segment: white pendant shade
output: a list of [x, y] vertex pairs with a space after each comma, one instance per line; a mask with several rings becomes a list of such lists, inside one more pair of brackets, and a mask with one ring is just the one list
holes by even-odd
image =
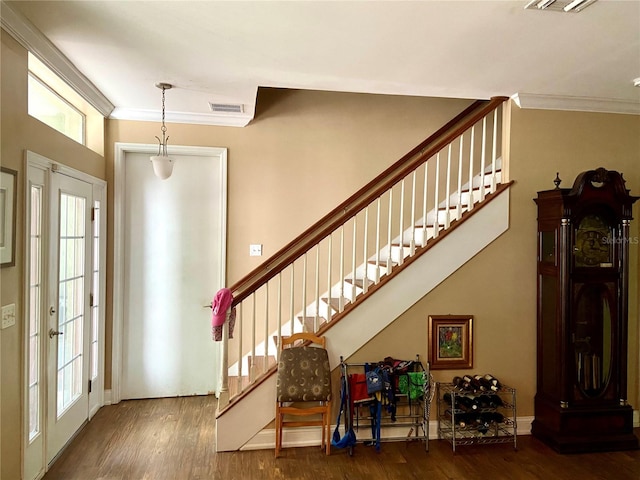
[[173, 168], [173, 159], [168, 156], [167, 152], [168, 136], [166, 136], [165, 113], [165, 89], [172, 89], [172, 85], [167, 83], [157, 83], [156, 87], [162, 89], [162, 125], [161, 129], [162, 135], [162, 140], [157, 135], [156, 138], [159, 142], [158, 155], [150, 157], [153, 167], [155, 175], [160, 179], [165, 180], [171, 176]]
[[164, 180], [170, 177], [172, 173], [173, 167], [173, 159], [168, 156], [162, 155], [158, 155], [156, 156], [152, 156], [150, 157], [153, 167], [155, 175], [159, 178]]

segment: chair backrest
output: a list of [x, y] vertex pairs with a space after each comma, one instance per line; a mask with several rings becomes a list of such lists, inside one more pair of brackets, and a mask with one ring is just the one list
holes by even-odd
[[[316, 336], [310, 333], [305, 332], [282, 338], [278, 363], [276, 386], [278, 402], [327, 401], [331, 399], [331, 374], [325, 338]], [[310, 342], [321, 346], [316, 348], [305, 343]], [[302, 340], [303, 342], [299, 347], [296, 342]], [[288, 349], [284, 347], [290, 345]]]
[[292, 335], [288, 337], [281, 337], [281, 350], [284, 348], [294, 346], [296, 342], [301, 341], [310, 342], [308, 343], [320, 345], [321, 348], [326, 348], [326, 338], [314, 334], [309, 332], [300, 332]]

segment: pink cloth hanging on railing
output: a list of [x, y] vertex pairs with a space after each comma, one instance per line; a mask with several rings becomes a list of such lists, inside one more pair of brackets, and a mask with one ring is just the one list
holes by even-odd
[[[223, 325], [226, 320], [226, 314], [232, 304], [233, 298], [231, 290], [227, 288], [222, 288], [216, 293], [212, 302], [212, 337], [214, 341], [222, 341], [222, 331]], [[233, 308], [230, 313], [229, 320], [229, 338], [233, 338], [233, 330], [235, 323], [235, 308]]]

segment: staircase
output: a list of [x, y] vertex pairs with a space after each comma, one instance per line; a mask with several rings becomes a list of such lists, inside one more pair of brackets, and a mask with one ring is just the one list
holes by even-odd
[[508, 185], [503, 180], [500, 107], [506, 98], [475, 102], [426, 140], [231, 288], [237, 315], [234, 338], [223, 342], [223, 377], [217, 419], [217, 450], [224, 451], [241, 449], [274, 417], [275, 367], [278, 338], [299, 331], [314, 331], [328, 336], [331, 364], [338, 365], [340, 355], [347, 357], [508, 228]]

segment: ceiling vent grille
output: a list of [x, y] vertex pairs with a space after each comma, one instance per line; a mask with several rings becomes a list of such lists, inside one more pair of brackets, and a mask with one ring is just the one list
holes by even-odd
[[212, 112], [217, 113], [229, 113], [240, 114], [244, 113], [244, 108], [242, 104], [232, 104], [214, 103], [210, 102], [209, 104]]
[[578, 13], [598, 0], [531, 0], [526, 4], [525, 9], [543, 10], [554, 11], [569, 13]]

